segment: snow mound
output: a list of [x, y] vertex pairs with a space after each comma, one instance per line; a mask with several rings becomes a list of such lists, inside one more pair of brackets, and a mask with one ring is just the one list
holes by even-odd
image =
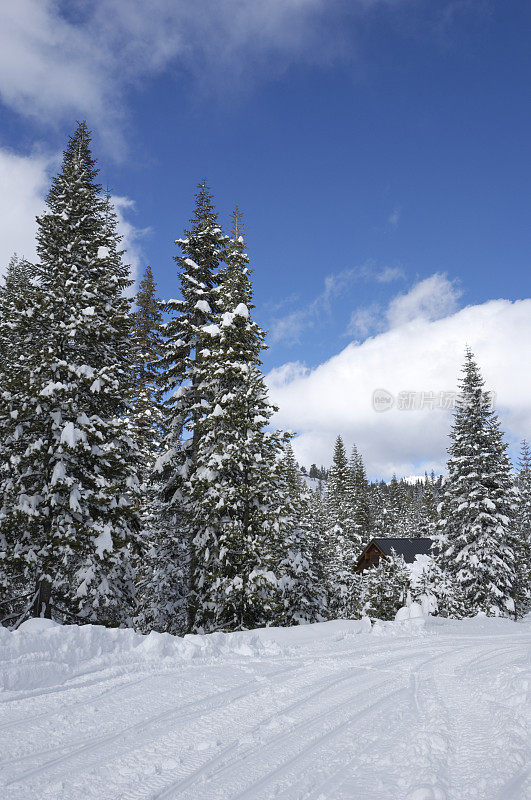
[[27, 633], [40, 633], [48, 630], [51, 628], [60, 627], [60, 624], [50, 619], [40, 618], [30, 618], [21, 624], [17, 631]]
[[422, 606], [416, 602], [412, 602], [409, 604], [402, 607], [396, 612], [395, 619], [396, 622], [413, 621], [423, 623], [424, 621], [424, 616]]

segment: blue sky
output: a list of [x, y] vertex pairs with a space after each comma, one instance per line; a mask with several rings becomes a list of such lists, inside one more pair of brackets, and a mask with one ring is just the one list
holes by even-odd
[[[59, 151], [77, 119], [87, 118], [103, 174], [120, 200], [126, 236], [135, 266], [151, 263], [163, 297], [176, 293], [175, 244], [191, 212], [195, 183], [206, 175], [223, 222], [237, 202], [246, 214], [259, 322], [271, 332], [263, 366], [275, 376], [274, 385], [304, 397], [304, 382], [350, 347], [355, 373], [374, 342], [401, 355], [399, 330], [422, 322], [427, 340], [440, 320], [453, 319], [467, 306], [489, 309], [491, 300], [517, 301], [529, 297], [529, 259], [531, 240], [530, 48], [531, 8], [528, 4], [477, 0], [331, 0], [268, 0], [262, 3], [200, 0], [194, 4], [156, 0], [148, 11], [140, 1], [59, 2], [24, 0], [0, 11], [4, 39], [0, 61], [0, 167], [21, 193], [19, 218], [6, 231], [3, 248], [31, 251], [32, 225], [23, 221], [38, 206]], [[348, 442], [362, 439], [373, 474], [443, 465], [442, 419], [427, 449], [412, 444], [401, 458], [403, 419], [395, 413], [392, 430], [374, 429], [374, 419], [361, 412], [341, 417], [327, 407], [326, 395], [352, 391], [352, 387], [329, 379], [319, 386], [324, 410], [307, 421], [298, 449], [302, 461], [325, 460], [334, 429], [342, 429]], [[528, 309], [514, 323], [514, 304], [508, 303], [499, 327], [519, 339], [513, 372], [530, 361], [526, 342]], [[502, 408], [512, 441], [531, 434], [529, 414], [506, 399]], [[501, 354], [489, 354], [492, 343], [481, 334], [476, 344], [489, 381], [501, 381]], [[455, 352], [442, 373], [449, 389], [454, 386], [465, 343], [456, 336]], [[296, 403], [277, 392], [291, 411], [280, 414], [279, 422], [295, 428], [301, 412]], [[414, 387], [396, 383], [394, 389], [431, 389], [421, 383], [426, 372], [420, 361]], [[392, 456], [383, 455], [390, 436], [396, 444]], [[485, 330], [484, 314], [476, 330]]]

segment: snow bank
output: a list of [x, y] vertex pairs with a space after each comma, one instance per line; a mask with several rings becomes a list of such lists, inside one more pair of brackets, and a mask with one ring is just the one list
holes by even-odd
[[95, 625], [60, 625], [50, 620], [29, 619], [14, 633], [0, 626], [0, 691], [36, 689], [65, 683], [88, 671], [117, 670], [132, 665], [149, 667], [149, 662], [156, 662], [158, 667], [175, 667], [177, 663], [265, 658], [319, 648], [324, 653], [337, 642], [358, 636], [360, 649], [366, 636], [408, 637], [422, 635], [492, 632], [494, 628], [511, 632], [517, 623], [507, 620], [482, 617], [460, 621], [424, 617], [420, 605], [413, 603], [399, 611], [395, 622], [376, 622], [373, 626], [368, 618], [360, 620], [339, 620], [285, 628], [265, 628], [249, 631], [177, 637], [169, 634], [153, 632], [145, 636], [130, 629], [111, 629]]
[[50, 620], [32, 619], [22, 624], [14, 633], [0, 627], [0, 690], [38, 689], [70, 681], [89, 669], [95, 671], [152, 661], [174, 667], [176, 662], [191, 662], [195, 660], [208, 660], [252, 658], [275, 656], [292, 649], [340, 640], [352, 635], [370, 631], [369, 620], [353, 621], [343, 620], [289, 628], [266, 628], [250, 631], [176, 637], [169, 634], [153, 632], [145, 636], [130, 629], [111, 629], [95, 625], [60, 625]]

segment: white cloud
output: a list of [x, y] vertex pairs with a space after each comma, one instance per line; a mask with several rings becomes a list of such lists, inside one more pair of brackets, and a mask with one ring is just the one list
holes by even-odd
[[323, 290], [307, 305], [290, 313], [274, 319], [270, 326], [271, 343], [283, 341], [289, 344], [298, 343], [303, 331], [313, 327], [324, 316], [330, 313], [332, 309], [332, 301], [342, 295], [358, 280], [373, 281], [380, 283], [389, 283], [405, 277], [403, 271], [397, 267], [390, 267], [378, 268], [374, 262], [370, 261], [359, 267], [349, 268], [325, 277]]
[[380, 304], [374, 303], [368, 306], [359, 308], [352, 313], [347, 329], [347, 335], [352, 335], [358, 337], [364, 338], [372, 332], [381, 328], [382, 324], [382, 310]]
[[[445, 274], [437, 273], [414, 284], [412, 288], [395, 296], [390, 302], [386, 309], [378, 303], [356, 309], [352, 312], [346, 331], [347, 335], [366, 337], [371, 333], [379, 333], [389, 328], [395, 327], [416, 319], [435, 320], [455, 311], [462, 293], [456, 281], [449, 280]], [[387, 282], [404, 276], [401, 270], [392, 270], [388, 279], [385, 271], [380, 274], [384, 277], [376, 278], [381, 282]]]
[[[18, 112], [52, 123], [77, 116], [88, 118], [91, 127], [98, 127], [118, 156], [123, 146], [116, 122], [126, 113], [127, 91], [166, 71], [195, 90], [227, 94], [267, 78], [278, 76], [294, 63], [330, 64], [340, 60], [359, 65], [364, 23], [372, 12], [387, 8], [392, 22], [400, 25], [402, 7], [412, 6], [411, 0], [271, 0], [97, 0], [4, 0], [0, 5], [0, 98]], [[397, 225], [400, 209], [393, 209], [388, 221], [392, 227]], [[447, 0], [435, 14], [439, 18], [453, 1]]]
[[116, 211], [118, 223], [118, 233], [123, 237], [121, 245], [126, 251], [124, 257], [124, 261], [131, 266], [131, 276], [135, 281], [138, 279], [141, 266], [146, 263], [142, 245], [142, 240], [149, 232], [148, 228], [138, 228], [127, 218], [127, 214], [135, 211], [135, 202], [129, 198], [113, 195], [112, 200]]
[[380, 283], [389, 283], [398, 280], [406, 278], [404, 271], [398, 267], [386, 267], [381, 270], [374, 272], [373, 276], [376, 281]]
[[50, 159], [40, 155], [20, 156], [8, 151], [0, 149], [0, 185], [2, 189], [0, 196], [0, 274], [4, 271], [11, 257], [15, 252], [31, 261], [36, 259], [35, 242], [36, 225], [34, 218], [44, 210], [44, 197], [49, 185], [49, 175]]
[[443, 468], [446, 458], [447, 436], [451, 420], [449, 412], [438, 409], [410, 411], [394, 408], [381, 414], [372, 410], [372, 392], [383, 387], [396, 397], [400, 391], [456, 391], [466, 344], [470, 346], [475, 354], [488, 388], [497, 393], [497, 407], [504, 431], [516, 441], [531, 434], [531, 372], [529, 368], [529, 342], [531, 338], [531, 298], [521, 301], [495, 300], [469, 307], [434, 321], [425, 315], [402, 324], [361, 343], [352, 343], [328, 361], [311, 370], [299, 363], [285, 365], [270, 372], [267, 377], [272, 401], [280, 407], [274, 424], [296, 430], [300, 435], [294, 440], [294, 448], [301, 463], [329, 463], [334, 439], [340, 432], [348, 444], [356, 442], [364, 455], [371, 475], [388, 478], [395, 472], [405, 475]]
[[[56, 170], [58, 163], [58, 155], [46, 156], [38, 153], [22, 156], [0, 148], [0, 185], [2, 189], [0, 196], [0, 274], [3, 273], [14, 253], [33, 261], [37, 258], [35, 238], [37, 230], [36, 217], [45, 210], [45, 198], [51, 182], [51, 172]], [[123, 238], [123, 246], [127, 251], [125, 259], [131, 265], [132, 277], [136, 277], [140, 266], [144, 260], [141, 247], [141, 239], [147, 231], [137, 228], [128, 217], [134, 208], [134, 202], [125, 197], [113, 196], [118, 219], [118, 229]]]
[[391, 301], [386, 314], [389, 326], [394, 327], [418, 318], [433, 320], [446, 316], [456, 310], [458, 300], [462, 293], [455, 281], [449, 281], [445, 274], [435, 273], [435, 274], [415, 284], [408, 292], [400, 294]]
[[323, 0], [196, 0], [192, 4], [186, 0], [98, 0], [65, 4], [52, 0], [19, 0], [0, 4], [0, 95], [4, 103], [21, 113], [49, 121], [81, 115], [108, 132], [120, 115], [126, 89], [167, 69], [182, 78], [184, 72], [206, 87], [232, 89], [262, 73], [277, 73], [288, 67], [292, 60], [331, 61], [338, 49], [333, 36], [318, 22], [324, 13], [330, 13], [330, 4]]

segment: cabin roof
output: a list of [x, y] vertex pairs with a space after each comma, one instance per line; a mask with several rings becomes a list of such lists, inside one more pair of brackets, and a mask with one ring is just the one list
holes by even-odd
[[402, 538], [397, 537], [393, 538], [373, 538], [369, 543], [366, 549], [374, 542], [385, 555], [391, 555], [394, 549], [397, 555], [402, 555], [406, 563], [413, 563], [416, 555], [424, 554], [430, 555], [433, 542], [431, 538], [426, 537], [410, 538]]

